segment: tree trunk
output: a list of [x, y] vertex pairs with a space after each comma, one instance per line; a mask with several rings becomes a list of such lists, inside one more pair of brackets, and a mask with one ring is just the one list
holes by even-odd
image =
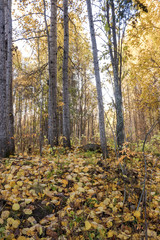
[[117, 122], [116, 126], [116, 130], [117, 144], [120, 150], [121, 150], [124, 142], [124, 125], [123, 114], [122, 101], [121, 82], [121, 70], [119, 74], [119, 67], [122, 68], [121, 63], [122, 65], [122, 61], [120, 61], [120, 67], [119, 64], [119, 57], [117, 45], [116, 25], [115, 15], [115, 11], [114, 4], [113, 0], [111, 0], [111, 6], [112, 18], [112, 22], [110, 23], [109, 9], [109, 5], [108, 0], [106, 4], [107, 12], [107, 21], [109, 30], [108, 31], [108, 44], [111, 61], [112, 66], [113, 70], [114, 82], [114, 94], [115, 98], [116, 114], [116, 118]]
[[5, 9], [5, 27], [7, 48], [6, 69], [6, 109], [7, 127], [7, 131], [9, 147], [10, 154], [14, 154], [15, 150], [14, 137], [14, 121], [13, 112], [12, 93], [12, 26], [11, 9], [12, 1], [10, 0], [6, 0]]
[[40, 68], [40, 46], [39, 41], [40, 39], [38, 35], [37, 44], [37, 53], [38, 69], [39, 69], [38, 78], [40, 85], [40, 114], [39, 129], [40, 127], [39, 132], [39, 144], [40, 156], [42, 156], [43, 138], [43, 126], [42, 121], [43, 117], [42, 113], [43, 115], [43, 87], [42, 76], [41, 76], [42, 74]]
[[68, 0], [63, 0], [64, 14], [64, 43], [63, 68], [63, 104], [64, 102], [63, 109], [63, 143], [64, 147], [71, 147], [70, 140], [70, 115], [69, 104], [69, 100], [68, 81], [68, 64], [69, 46], [69, 39], [68, 14]]
[[46, 17], [46, 9], [45, 0], [43, 0], [44, 4], [44, 16], [46, 28], [48, 44], [48, 50], [49, 70], [49, 89], [48, 110], [48, 141], [52, 148], [54, 145], [58, 145], [58, 134], [57, 113], [57, 0], [51, 0], [51, 17], [50, 34], [49, 34]]
[[104, 111], [102, 95], [101, 83], [100, 79], [99, 66], [98, 60], [97, 47], [95, 35], [93, 20], [91, 5], [91, 4], [90, 0], [86, 0], [87, 4], [88, 15], [90, 27], [90, 31], [91, 37], [93, 54], [94, 66], [95, 76], [96, 80], [97, 96], [98, 100], [99, 116], [99, 121], [100, 139], [103, 156], [103, 158], [106, 158], [108, 155], [108, 153], [106, 145], [105, 125], [104, 120]]
[[6, 81], [5, 66], [6, 56], [5, 37], [5, 9], [4, 0], [1, 0], [0, 3], [0, 157], [8, 157], [9, 153], [8, 146], [7, 142], [8, 142], [7, 132], [7, 128], [6, 123], [7, 123], [6, 112]]

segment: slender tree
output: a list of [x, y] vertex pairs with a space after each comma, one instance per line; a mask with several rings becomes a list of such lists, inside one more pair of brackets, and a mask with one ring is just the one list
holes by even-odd
[[14, 120], [13, 113], [12, 94], [12, 22], [11, 11], [12, 1], [10, 0], [6, 0], [5, 5], [5, 21], [6, 43], [7, 47], [6, 66], [6, 109], [7, 127], [7, 131], [9, 147], [10, 154], [14, 154], [15, 149], [14, 140]]
[[64, 135], [63, 143], [64, 147], [71, 147], [70, 140], [70, 116], [69, 103], [69, 99], [68, 80], [68, 64], [69, 46], [69, 35], [68, 16], [68, 0], [63, 0], [64, 14], [64, 43], [63, 62], [63, 104], [64, 102], [63, 109], [63, 137]]
[[43, 89], [42, 74], [40, 67], [40, 46], [39, 37], [38, 35], [37, 44], [37, 53], [38, 69], [39, 73], [38, 75], [40, 86], [40, 93], [41, 91], [40, 98], [40, 117], [39, 122], [40, 120], [39, 127], [40, 127], [39, 142], [40, 156], [42, 156], [43, 139], [43, 131], [42, 126], [43, 114], [42, 116], [43, 112]]
[[7, 133], [6, 122], [7, 124], [6, 117], [6, 80], [5, 67], [6, 55], [5, 36], [5, 7], [4, 0], [1, 0], [0, 3], [0, 157], [7, 157], [9, 154], [7, 142], [8, 142]]
[[[120, 28], [118, 34], [117, 32], [116, 22], [115, 9], [114, 0], [110, 0], [110, 5], [108, 0], [107, 2], [106, 0], [106, 8], [108, 35], [108, 44], [110, 57], [113, 70], [114, 82], [114, 94], [115, 98], [116, 116], [117, 122], [116, 126], [116, 130], [117, 144], [119, 148], [120, 149], [121, 149], [124, 142], [124, 128], [123, 111], [122, 100], [121, 81], [121, 73], [122, 65], [121, 52], [117, 52], [120, 48], [120, 46], [118, 46], [117, 37], [120, 32]], [[111, 19], [110, 16], [110, 11], [111, 13]]]
[[104, 121], [104, 111], [103, 102], [101, 85], [99, 69], [98, 56], [97, 50], [97, 46], [95, 34], [93, 19], [91, 4], [90, 0], [86, 0], [87, 4], [88, 16], [89, 20], [90, 30], [92, 45], [93, 54], [94, 66], [95, 75], [97, 92], [98, 103], [99, 115], [99, 123], [100, 139], [103, 156], [103, 158], [106, 158], [108, 155], [106, 144], [105, 124]]

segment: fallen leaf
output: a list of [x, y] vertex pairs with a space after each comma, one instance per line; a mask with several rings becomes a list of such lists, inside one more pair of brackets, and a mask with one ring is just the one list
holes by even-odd
[[14, 203], [12, 207], [13, 210], [16, 211], [20, 209], [20, 205], [18, 203]]
[[85, 230], [89, 230], [91, 227], [91, 225], [89, 221], [85, 221]]
[[0, 223], [1, 225], [5, 222], [4, 221], [1, 217], [0, 219]]
[[4, 219], [8, 218], [10, 214], [10, 212], [8, 211], [3, 211], [1, 214], [1, 218]]
[[32, 214], [32, 210], [30, 209], [23, 209], [23, 212], [27, 215], [31, 215]]
[[8, 218], [7, 221], [8, 224], [11, 225], [12, 225], [12, 224], [14, 221], [14, 219], [12, 218]]
[[134, 212], [134, 215], [137, 219], [140, 218], [141, 215], [140, 210], [139, 212], [138, 210]]
[[19, 240], [26, 240], [29, 239], [23, 236], [20, 236], [16, 239]]
[[157, 238], [157, 233], [154, 231], [149, 229], [147, 230], [147, 234], [150, 238], [151, 237], [155, 239]]
[[107, 228], [111, 228], [113, 224], [111, 221], [108, 221], [106, 224]]
[[14, 220], [12, 223], [12, 227], [14, 228], [18, 228], [18, 227], [20, 224], [20, 220]]
[[114, 231], [110, 230], [107, 234], [107, 236], [108, 238], [112, 238], [114, 235]]

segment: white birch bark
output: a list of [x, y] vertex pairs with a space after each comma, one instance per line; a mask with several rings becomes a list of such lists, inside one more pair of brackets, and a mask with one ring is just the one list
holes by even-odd
[[99, 118], [99, 123], [100, 139], [103, 156], [104, 160], [108, 155], [106, 143], [105, 124], [104, 121], [104, 109], [103, 102], [101, 85], [99, 69], [98, 55], [97, 50], [97, 46], [95, 34], [93, 19], [91, 4], [90, 0], [86, 0], [87, 4], [88, 16], [89, 20], [90, 30], [92, 45], [93, 56], [94, 64], [95, 77], [96, 81], [97, 95], [98, 100]]

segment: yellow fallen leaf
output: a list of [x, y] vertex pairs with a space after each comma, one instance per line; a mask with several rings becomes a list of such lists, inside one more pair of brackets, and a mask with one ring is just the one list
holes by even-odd
[[94, 229], [97, 229], [98, 227], [98, 223], [96, 222], [92, 222], [91, 224]]
[[32, 199], [28, 199], [30, 198], [26, 199], [25, 198], [25, 203], [28, 204], [32, 202]]
[[83, 210], [79, 210], [75, 213], [78, 215], [82, 214], [83, 212]]
[[22, 234], [27, 235], [28, 235], [29, 231], [30, 233], [30, 228], [23, 228], [22, 230]]
[[32, 210], [30, 209], [24, 209], [23, 212], [27, 215], [31, 215], [32, 214]]
[[10, 190], [11, 188], [12, 187], [8, 184], [7, 184], [3, 187], [5, 187], [5, 190]]
[[95, 210], [97, 215], [98, 214], [99, 214], [105, 211], [106, 207], [104, 206], [100, 206]]
[[10, 186], [13, 187], [16, 185], [15, 181], [11, 180], [10, 182]]
[[14, 228], [18, 228], [18, 227], [20, 224], [20, 220], [14, 220], [12, 223], [12, 227]]
[[4, 221], [1, 217], [0, 219], [0, 224], [1, 226], [4, 222]]
[[37, 230], [40, 236], [41, 234], [42, 236], [43, 230], [43, 229], [41, 225], [39, 224], [38, 223], [36, 230], [37, 228]]
[[112, 203], [110, 203], [109, 206], [112, 210], [113, 208], [114, 207]]
[[137, 218], [140, 218], [141, 215], [140, 210], [139, 212], [138, 210], [134, 212], [134, 216]]
[[29, 217], [27, 220], [33, 225], [35, 225], [37, 223], [34, 217], [32, 216], [33, 217]]
[[85, 189], [81, 187], [78, 187], [77, 191], [80, 193], [85, 192]]
[[20, 209], [20, 205], [18, 203], [14, 203], [12, 207], [12, 210], [16, 211]]
[[157, 238], [157, 233], [155, 231], [148, 229], [147, 232], [148, 237], [151, 237], [155, 239]]
[[110, 201], [110, 200], [111, 199], [107, 198], [103, 201], [104, 205], [109, 205]]
[[23, 236], [20, 236], [16, 239], [19, 240], [27, 240], [27, 238]]
[[8, 218], [7, 221], [8, 224], [11, 225], [12, 225], [12, 224], [14, 221], [14, 219], [12, 218]]
[[110, 230], [107, 234], [108, 238], [112, 238], [114, 235], [114, 231]]
[[103, 227], [104, 226], [99, 226], [98, 230], [102, 239], [104, 239], [106, 231], [105, 230]]
[[130, 239], [131, 235], [128, 235], [124, 233], [122, 233], [118, 235], [118, 238], [123, 240], [127, 240]]
[[90, 195], [91, 195], [95, 194], [95, 190], [91, 189], [90, 189], [86, 192]]
[[125, 217], [124, 215], [124, 219], [126, 222], [130, 221], [134, 221], [134, 217], [129, 213], [126, 213]]
[[89, 168], [87, 167], [86, 166], [83, 170], [83, 172], [88, 172]]
[[8, 180], [12, 180], [13, 176], [14, 175], [10, 174], [8, 176]]
[[71, 175], [67, 175], [66, 178], [68, 180], [72, 180], [72, 176]]
[[46, 189], [42, 191], [44, 192], [43, 193], [47, 196], [51, 198], [54, 196], [54, 193], [51, 191], [47, 189]]
[[50, 214], [48, 217], [48, 220], [56, 222], [57, 220], [57, 219], [54, 214]]
[[17, 184], [18, 186], [22, 186], [23, 184], [23, 182], [22, 181], [18, 181]]
[[8, 218], [10, 213], [9, 211], [3, 211], [1, 215], [1, 218], [4, 219]]
[[61, 222], [62, 226], [67, 227], [68, 223], [67, 221], [63, 221]]
[[118, 205], [118, 208], [122, 208], [123, 206], [123, 202], [120, 202], [116, 205]]
[[112, 227], [113, 223], [110, 221], [109, 220], [106, 224], [107, 228], [108, 228]]
[[135, 240], [140, 239], [140, 235], [138, 233], [134, 233], [136, 234], [133, 234], [132, 239]]
[[62, 218], [64, 217], [66, 213], [64, 212], [66, 211], [59, 211], [59, 217]]
[[94, 218], [95, 216], [95, 212], [94, 211], [90, 211], [89, 216], [90, 218]]
[[89, 230], [91, 227], [91, 225], [89, 221], [85, 221], [85, 230]]

